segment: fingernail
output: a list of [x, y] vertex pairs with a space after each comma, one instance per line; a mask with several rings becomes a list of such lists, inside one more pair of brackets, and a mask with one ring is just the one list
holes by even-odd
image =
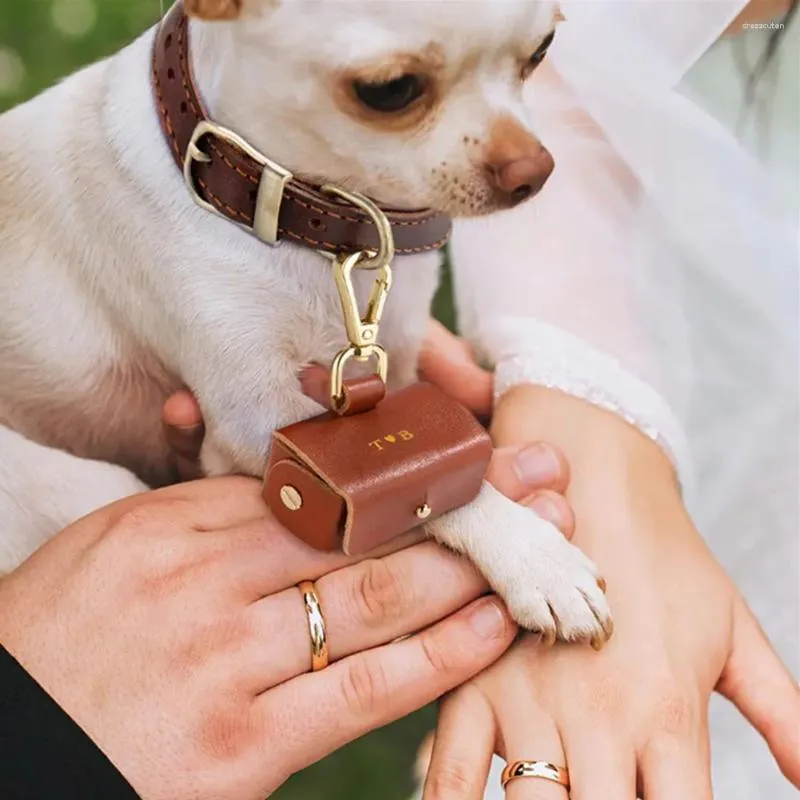
[[559, 476], [561, 469], [561, 465], [554, 451], [547, 444], [537, 443], [524, 448], [517, 456], [514, 466], [515, 471], [522, 482], [528, 484], [541, 484], [551, 482]]
[[526, 504], [531, 508], [541, 517], [559, 528], [563, 521], [559, 509], [552, 499], [545, 495], [539, 495]]
[[481, 638], [490, 639], [502, 637], [505, 633], [507, 625], [507, 618], [497, 599], [490, 599], [482, 602], [470, 614], [469, 623], [472, 628]]

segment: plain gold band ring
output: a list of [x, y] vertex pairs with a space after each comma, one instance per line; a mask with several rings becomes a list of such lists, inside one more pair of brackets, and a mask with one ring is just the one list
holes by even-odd
[[558, 784], [569, 790], [570, 786], [569, 774], [567, 769], [542, 761], [528, 761], [518, 760], [508, 764], [503, 771], [501, 777], [502, 788], [505, 789], [511, 781], [520, 778], [537, 778], [547, 780]]
[[297, 586], [301, 593], [308, 621], [311, 646], [311, 668], [314, 673], [324, 669], [328, 666], [329, 660], [326, 626], [319, 597], [314, 584], [310, 581], [302, 581]]

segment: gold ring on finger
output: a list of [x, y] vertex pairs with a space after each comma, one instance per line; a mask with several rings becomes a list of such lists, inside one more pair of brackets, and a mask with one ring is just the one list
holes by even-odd
[[531, 761], [517, 760], [507, 764], [501, 775], [501, 783], [504, 790], [511, 781], [521, 778], [536, 778], [550, 781], [558, 784], [569, 790], [570, 786], [569, 773], [566, 767], [560, 767], [544, 761]]
[[302, 595], [308, 622], [311, 646], [311, 668], [314, 673], [324, 669], [328, 666], [329, 660], [326, 626], [319, 597], [313, 582], [309, 581], [302, 581], [297, 586]]

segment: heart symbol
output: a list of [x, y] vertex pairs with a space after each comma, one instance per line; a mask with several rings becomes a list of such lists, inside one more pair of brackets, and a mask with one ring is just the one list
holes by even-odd
[[386, 441], [390, 443], [395, 443], [397, 438], [393, 435], [388, 435], [384, 437], [385, 441]]

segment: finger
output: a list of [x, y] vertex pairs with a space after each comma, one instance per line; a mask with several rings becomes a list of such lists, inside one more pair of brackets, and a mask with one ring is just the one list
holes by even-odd
[[451, 333], [439, 322], [431, 320], [420, 354], [419, 363], [420, 374], [427, 380], [437, 385], [450, 395], [477, 414], [485, 415], [490, 413], [493, 405], [493, 376], [478, 365], [468, 344]]
[[192, 563], [204, 562], [223, 585], [236, 587], [242, 600], [248, 604], [273, 593], [282, 591], [305, 579], [314, 580], [322, 575], [352, 563], [354, 559], [343, 554], [317, 551], [294, 536], [275, 520], [261, 499], [261, 483], [254, 479], [237, 476], [215, 478], [172, 486], [143, 495], [126, 498], [94, 514], [103, 516], [104, 524], [86, 526], [93, 542], [110, 526], [131, 531], [140, 537], [150, 537], [156, 547], [163, 541], [172, 541], [170, 548], [174, 555], [179, 544], [192, 555]]
[[215, 532], [241, 526], [252, 521], [266, 521], [270, 517], [261, 495], [261, 482], [255, 479], [241, 476], [227, 476], [198, 480], [157, 490], [149, 494], [150, 501], [171, 505], [194, 530], [200, 532]]
[[372, 729], [388, 724], [416, 710], [469, 679], [495, 661], [512, 643], [517, 630], [498, 598], [483, 598], [429, 629], [407, 639], [345, 659], [320, 672], [300, 676], [261, 695], [254, 710], [264, 729], [264, 738], [275, 743], [276, 757], [292, 774]]
[[[569, 768], [571, 785], [570, 800], [633, 800], [636, 796], [636, 756], [634, 746], [625, 739], [623, 730], [598, 726], [594, 720], [584, 718], [578, 723], [562, 729], [567, 761]], [[687, 797], [681, 800], [691, 800]]]
[[800, 689], [781, 661], [752, 612], [741, 597], [734, 609], [732, 651], [716, 689], [731, 701], [765, 739], [782, 772], [796, 787], [800, 787]]
[[162, 419], [165, 437], [174, 455], [174, 459], [180, 480], [187, 481], [199, 478], [203, 473], [199, 459], [205, 432], [201, 411], [193, 395], [187, 390], [180, 390], [169, 397], [165, 403], [162, 413]]
[[521, 504], [530, 507], [541, 517], [557, 527], [567, 538], [571, 539], [575, 529], [575, 518], [572, 509], [564, 496], [552, 491], [543, 491], [522, 499]]
[[[561, 767], [567, 767], [565, 753], [555, 721], [533, 693], [529, 677], [521, 673], [519, 679], [508, 687], [496, 704], [496, 710], [505, 757], [508, 763], [518, 760], [541, 761]], [[506, 800], [568, 800], [569, 794], [567, 788], [543, 778], [521, 777], [510, 781], [506, 788]]]
[[330, 389], [330, 370], [322, 365], [317, 363], [312, 363], [304, 366], [300, 372], [299, 379], [304, 393], [309, 397], [314, 399], [322, 405], [327, 407], [329, 405], [323, 402], [324, 398], [329, 397]]
[[565, 492], [569, 484], [569, 467], [563, 454], [556, 448], [544, 443], [537, 442], [528, 445], [506, 447], [495, 450], [487, 474], [487, 480], [510, 499], [517, 501], [534, 492], [542, 490], [549, 490], [561, 493]]
[[[270, 596], [290, 590], [299, 597], [296, 586], [301, 580], [315, 580], [321, 576], [351, 564], [353, 559], [340, 552], [331, 553], [315, 550], [290, 533], [271, 517], [210, 535], [221, 556], [212, 570], [218, 586], [227, 586], [229, 592], [234, 590], [236, 599], [248, 606]], [[263, 649], [263, 639], [259, 644]]]
[[163, 420], [166, 425], [177, 427], [192, 427], [202, 424], [203, 420], [200, 408], [192, 393], [186, 388], [175, 392], [167, 399], [164, 405], [162, 415]]
[[177, 452], [189, 457], [197, 457], [204, 433], [204, 428], [202, 416], [199, 406], [189, 390], [181, 390], [171, 395], [165, 402], [162, 413], [162, 420], [166, 430], [169, 442]]
[[457, 690], [441, 702], [430, 764], [424, 786], [423, 800], [482, 800], [491, 764], [495, 740], [495, 722], [492, 710], [484, 695], [474, 687], [468, 685]]
[[710, 751], [708, 745], [708, 734], [681, 737], [676, 735], [654, 738], [644, 749], [640, 757], [639, 774], [639, 785], [641, 796], [649, 800], [713, 800], [710, 766]]
[[[463, 607], [489, 588], [484, 580], [467, 561], [428, 541], [413, 548], [379, 559], [370, 559], [324, 576], [315, 583], [326, 624], [330, 660], [334, 661], [383, 644], [426, 627]], [[310, 649], [308, 623], [299, 590], [293, 588], [276, 596], [267, 597], [251, 606], [248, 612], [252, 619], [253, 649], [244, 653], [254, 680], [261, 681], [259, 692], [308, 671], [310, 664]], [[270, 638], [280, 640], [281, 648], [266, 653], [262, 643]]]

